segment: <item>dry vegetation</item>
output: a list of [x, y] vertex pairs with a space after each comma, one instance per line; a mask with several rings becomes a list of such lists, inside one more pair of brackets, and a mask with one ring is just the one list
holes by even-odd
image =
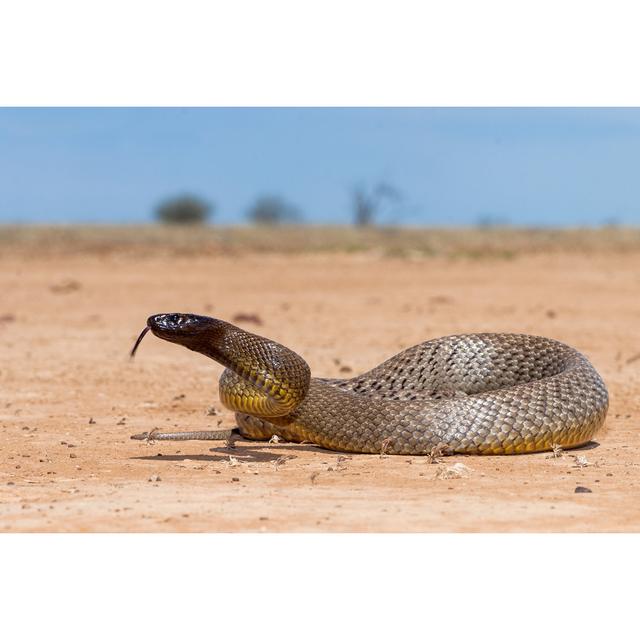
[[47, 254], [131, 252], [144, 253], [163, 251], [179, 255], [230, 255], [247, 252], [286, 254], [337, 252], [377, 254], [381, 256], [415, 258], [434, 256], [471, 258], [512, 258], [516, 255], [565, 252], [634, 252], [640, 250], [640, 229], [619, 227], [560, 229], [537, 229], [498, 227], [441, 228], [318, 226], [300, 225], [263, 227], [175, 226], [148, 225], [134, 226], [16, 226], [0, 226], [0, 250], [12, 250]]

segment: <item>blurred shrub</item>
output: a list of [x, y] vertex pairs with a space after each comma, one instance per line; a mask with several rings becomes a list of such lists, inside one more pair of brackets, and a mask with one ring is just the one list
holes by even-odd
[[155, 213], [156, 217], [160, 222], [170, 224], [203, 224], [209, 217], [212, 213], [213, 209], [212, 205], [194, 196], [188, 195], [184, 195], [169, 199], [161, 203], [157, 208]]
[[264, 225], [275, 225], [283, 223], [289, 223], [301, 221], [301, 214], [297, 208], [283, 199], [277, 196], [264, 196], [259, 198], [249, 210], [247, 214], [248, 219], [255, 224]]

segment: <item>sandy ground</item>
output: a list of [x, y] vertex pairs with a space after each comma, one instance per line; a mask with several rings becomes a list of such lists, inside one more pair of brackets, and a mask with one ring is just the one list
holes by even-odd
[[[278, 256], [253, 254], [215, 257], [120, 253], [33, 257], [5, 250], [0, 257], [0, 530], [20, 531], [640, 531], [640, 397], [640, 337], [640, 253], [585, 255], [576, 252], [489, 259], [399, 258], [363, 254]], [[233, 425], [233, 417], [218, 401], [217, 380], [222, 368], [206, 358], [148, 336], [132, 363], [127, 355], [148, 314], [173, 311], [204, 313], [230, 320], [238, 313], [257, 314], [262, 324], [238, 324], [279, 341], [303, 354], [317, 376], [349, 375], [368, 369], [403, 348], [436, 336], [472, 331], [525, 332], [546, 335], [572, 344], [589, 357], [608, 383], [612, 399], [606, 427], [590, 446], [555, 459], [543, 454], [506, 457], [451, 457], [433, 465], [425, 458], [338, 454], [308, 445], [239, 443], [234, 450], [201, 442], [147, 444], [129, 440], [129, 435], [156, 427], [188, 429]], [[456, 463], [468, 466], [468, 478], [438, 478], [439, 468]], [[584, 456], [588, 466], [578, 466], [575, 455]], [[587, 487], [591, 493], [574, 493], [577, 486]]]

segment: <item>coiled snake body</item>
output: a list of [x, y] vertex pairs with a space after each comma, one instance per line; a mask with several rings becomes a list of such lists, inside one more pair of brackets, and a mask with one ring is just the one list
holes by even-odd
[[[419, 455], [432, 453], [435, 448], [450, 453], [481, 454], [510, 454], [550, 450], [556, 446], [571, 448], [588, 442], [604, 422], [608, 406], [608, 394], [603, 380], [585, 357], [575, 349], [552, 339], [527, 335], [485, 333], [448, 336], [421, 343], [398, 354], [368, 372], [350, 379], [311, 378], [309, 367], [302, 357], [284, 346], [216, 319], [188, 314], [164, 314], [151, 316], [131, 355], [148, 329], [159, 337], [211, 357], [226, 367], [220, 381], [221, 402], [236, 413], [240, 435], [254, 439], [268, 439], [274, 434], [290, 441], [308, 441], [330, 449], [351, 452]], [[154, 439], [221, 439], [223, 432], [208, 431], [153, 435]], [[150, 434], [138, 434], [132, 438], [141, 440]]]

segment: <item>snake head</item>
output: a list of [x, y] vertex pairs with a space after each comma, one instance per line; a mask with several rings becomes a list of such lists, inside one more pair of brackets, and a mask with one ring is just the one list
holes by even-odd
[[150, 331], [159, 338], [179, 344], [196, 351], [203, 351], [203, 346], [224, 323], [213, 318], [191, 314], [169, 313], [171, 314], [158, 314], [151, 316], [147, 319], [147, 325], [139, 336], [130, 354], [133, 358], [140, 343], [146, 334]]
[[221, 322], [209, 317], [192, 314], [172, 313], [160, 314], [150, 316], [147, 320], [147, 326], [155, 336], [168, 341], [188, 346], [194, 342], [200, 340], [216, 326]]

